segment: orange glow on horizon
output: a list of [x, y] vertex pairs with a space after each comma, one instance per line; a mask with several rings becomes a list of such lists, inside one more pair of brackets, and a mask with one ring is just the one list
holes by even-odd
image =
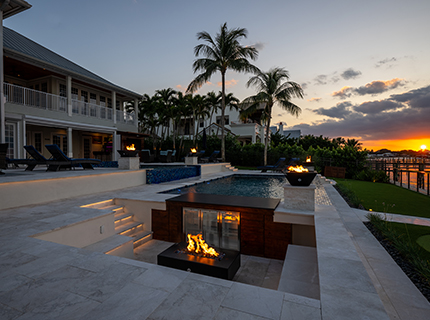
[[411, 150], [417, 151], [424, 150], [421, 146], [426, 146], [430, 145], [430, 138], [425, 138], [421, 139], [414, 139], [392, 140], [361, 140], [363, 149], [366, 148], [366, 149], [376, 151], [382, 149], [387, 149], [392, 151]]

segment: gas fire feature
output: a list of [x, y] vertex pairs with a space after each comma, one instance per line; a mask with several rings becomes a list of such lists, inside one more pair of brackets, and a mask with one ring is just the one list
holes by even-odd
[[218, 257], [214, 258], [194, 254], [187, 251], [187, 242], [181, 242], [171, 246], [157, 256], [157, 264], [164, 266], [210, 276], [230, 280], [231, 281], [240, 267], [240, 252], [231, 250], [215, 250], [221, 254]]
[[137, 170], [139, 169], [140, 161], [139, 157], [137, 157], [139, 151], [134, 147], [134, 143], [130, 146], [126, 146], [126, 150], [117, 150], [117, 151], [120, 155], [120, 157], [118, 163], [119, 169], [132, 170]]
[[291, 186], [309, 186], [315, 177], [317, 173], [315, 172], [311, 172], [306, 168], [302, 166], [292, 166], [288, 167], [288, 172], [284, 173]]

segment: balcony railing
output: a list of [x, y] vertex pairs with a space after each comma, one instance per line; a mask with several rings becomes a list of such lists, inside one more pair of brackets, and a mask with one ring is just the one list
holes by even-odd
[[[6, 83], [4, 83], [4, 94], [7, 102], [13, 103], [35, 108], [66, 113], [68, 112], [67, 103], [67, 98], [15, 85]], [[104, 106], [86, 102], [75, 99], [71, 99], [72, 103], [72, 112], [74, 115], [78, 115], [113, 121], [113, 109]], [[117, 110], [117, 122], [129, 124], [135, 124], [135, 114], [125, 111]]]
[[4, 82], [4, 94], [7, 102], [9, 102], [26, 106], [53, 111], [56, 111], [66, 113], [67, 111], [67, 98], [43, 92], [30, 89], [23, 87], [10, 84]]

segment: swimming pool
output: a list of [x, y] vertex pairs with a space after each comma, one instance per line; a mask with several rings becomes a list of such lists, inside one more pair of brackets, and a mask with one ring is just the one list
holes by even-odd
[[174, 189], [162, 192], [164, 193], [175, 194], [196, 193], [215, 194], [219, 195], [242, 196], [268, 198], [274, 198], [283, 199], [284, 195], [284, 190], [282, 186], [286, 183], [286, 179], [284, 176], [266, 175], [262, 176], [258, 175], [234, 175], [229, 177], [214, 180], [203, 183], [196, 184], [188, 187]]

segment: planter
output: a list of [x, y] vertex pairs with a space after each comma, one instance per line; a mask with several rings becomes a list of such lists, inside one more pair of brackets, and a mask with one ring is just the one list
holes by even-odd
[[318, 172], [303, 172], [299, 173], [295, 172], [287, 172], [285, 175], [291, 186], [309, 186], [315, 177], [317, 173]]

